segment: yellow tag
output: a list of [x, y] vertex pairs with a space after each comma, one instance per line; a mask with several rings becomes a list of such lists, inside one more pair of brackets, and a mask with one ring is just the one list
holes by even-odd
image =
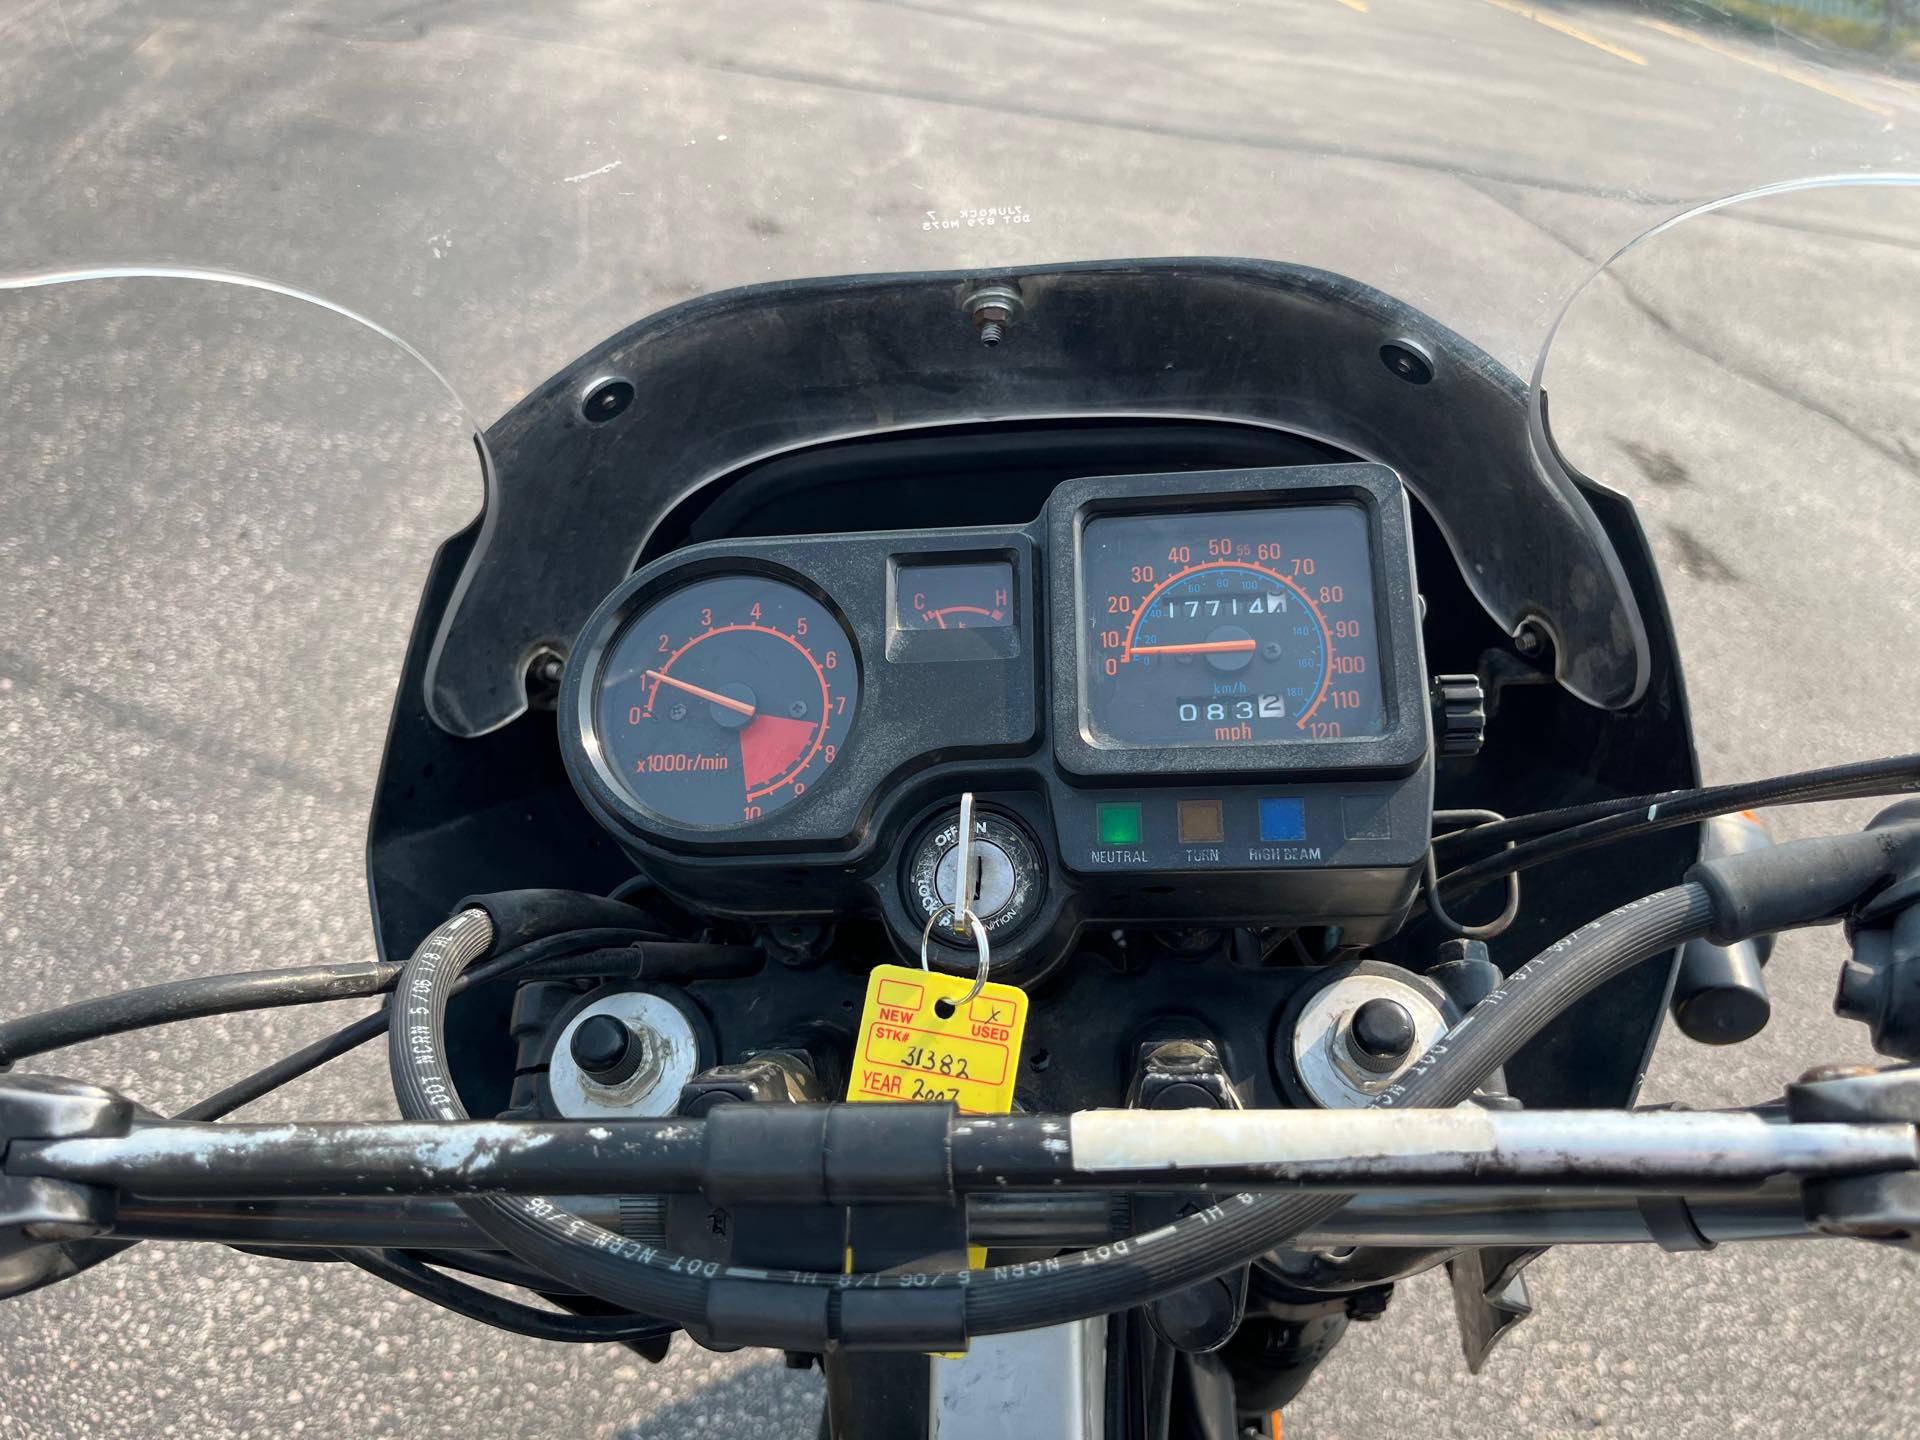
[[871, 973], [856, 1044], [847, 1097], [849, 1101], [952, 1102], [965, 1114], [1001, 1114], [1011, 1110], [1029, 997], [1015, 986], [989, 983], [964, 1007], [957, 1002], [972, 988], [973, 978], [888, 964], [876, 967]]

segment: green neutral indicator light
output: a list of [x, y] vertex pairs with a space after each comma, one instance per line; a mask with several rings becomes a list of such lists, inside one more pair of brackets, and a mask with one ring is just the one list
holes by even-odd
[[1098, 805], [1097, 819], [1100, 842], [1105, 845], [1118, 846], [1131, 846], [1140, 844], [1142, 839], [1141, 808], [1138, 803], [1111, 803]]

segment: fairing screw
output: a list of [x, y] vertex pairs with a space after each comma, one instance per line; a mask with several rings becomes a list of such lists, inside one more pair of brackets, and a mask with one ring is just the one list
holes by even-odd
[[1020, 319], [1024, 312], [1024, 303], [1017, 287], [1005, 285], [983, 287], [970, 294], [963, 303], [963, 309], [985, 346], [992, 347], [1002, 342], [1009, 328]]

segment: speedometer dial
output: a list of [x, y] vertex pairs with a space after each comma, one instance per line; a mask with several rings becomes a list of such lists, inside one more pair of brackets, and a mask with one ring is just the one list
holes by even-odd
[[607, 651], [594, 704], [598, 735], [608, 767], [633, 799], [658, 816], [686, 826], [719, 828], [753, 821], [802, 799], [835, 763], [855, 717], [859, 696], [858, 670], [852, 640], [823, 604], [795, 586], [758, 575], [729, 575], [698, 580], [655, 601], [630, 619]]
[[1085, 720], [1089, 741], [1109, 746], [1262, 744], [1378, 736], [1386, 724], [1365, 513], [1354, 505], [1319, 505], [1263, 510], [1095, 517], [1083, 532], [1082, 580], [1091, 672], [1085, 678]]

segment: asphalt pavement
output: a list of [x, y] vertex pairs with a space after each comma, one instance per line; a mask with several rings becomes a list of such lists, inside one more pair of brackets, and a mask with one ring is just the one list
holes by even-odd
[[[782, 276], [1172, 254], [1252, 254], [1341, 270], [1422, 307], [1525, 375], [1562, 301], [1621, 243], [1685, 203], [1794, 175], [1916, 165], [1920, 88], [1862, 64], [1628, 4], [1532, 5], [1496, 0], [1121, 1], [1101, 8], [928, 2], [643, 6], [613, 3], [130, 4], [53, 0], [0, 13], [0, 272], [144, 259], [272, 275], [380, 319], [433, 359], [482, 421], [623, 324], [691, 295]], [[368, 953], [363, 830], [408, 621], [432, 546], [474, 512], [479, 490], [451, 410], [425, 373], [343, 319], [264, 294], [148, 280], [0, 296], [0, 1008], [16, 1013], [167, 976]], [[1912, 748], [1920, 705], [1920, 231], [1910, 194], [1785, 196], [1629, 258], [1568, 320], [1555, 423], [1582, 467], [1634, 495], [1663, 566], [1708, 778], [1724, 780]], [[344, 1269], [149, 1244], [75, 1282], [0, 1306], [0, 1436], [811, 1436], [819, 1377], [677, 1341], [668, 1363], [498, 1336]], [[1916, 1260], [1862, 1245], [1796, 1243], [1687, 1255], [1561, 1248], [1529, 1272], [1540, 1312], [1469, 1378], [1440, 1279], [1408, 1282], [1382, 1321], [1355, 1329], [1287, 1417], [1290, 1436], [1566, 1433], [1900, 1436], [1920, 1429]], [[1815, 1061], [1867, 1059], [1864, 1034], [1832, 1017], [1833, 937], [1787, 938], [1771, 968], [1776, 1021], [1737, 1051], [1665, 1037], [1645, 1095], [1703, 1106], [1757, 1100]], [[79, 1048], [56, 1066], [175, 1109], [343, 1021], [334, 1007], [201, 1023]], [[390, 1115], [380, 1057], [356, 1054], [256, 1108], [259, 1118]], [[1786, 835], [1863, 818], [1854, 805], [1783, 818]]]

